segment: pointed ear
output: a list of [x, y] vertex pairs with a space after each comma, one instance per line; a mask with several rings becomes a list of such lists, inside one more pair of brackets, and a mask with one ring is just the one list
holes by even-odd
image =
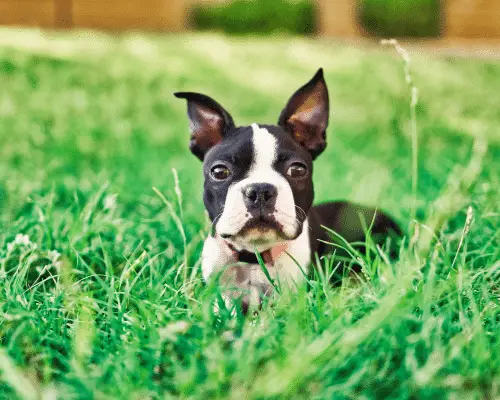
[[209, 97], [201, 94], [189, 92], [178, 92], [173, 94], [178, 98], [182, 98], [187, 100], [187, 108], [191, 134], [190, 141], [190, 149], [193, 154], [203, 161], [206, 152], [213, 146], [221, 141], [228, 130], [234, 126], [233, 120], [229, 113], [220, 105], [216, 101]]
[[307, 149], [314, 159], [326, 148], [326, 129], [328, 124], [329, 114], [329, 99], [327, 87], [323, 74], [323, 70], [319, 69], [312, 79], [294, 93], [281, 113], [278, 124], [291, 134], [295, 140]]

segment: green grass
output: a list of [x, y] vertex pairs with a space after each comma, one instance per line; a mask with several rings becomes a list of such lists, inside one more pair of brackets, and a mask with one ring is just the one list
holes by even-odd
[[[118, 38], [97, 34], [56, 34], [2, 30], [0, 34], [0, 387], [2, 398], [213, 398], [356, 398], [498, 398], [500, 394], [500, 289], [500, 212], [500, 62], [412, 54], [412, 73], [421, 98], [416, 110], [418, 121], [418, 232], [405, 245], [399, 262], [389, 264], [372, 252], [364, 261], [363, 282], [331, 288], [320, 274], [296, 294], [284, 292], [254, 318], [232, 317], [226, 310], [215, 316], [211, 305], [219, 296], [218, 286], [201, 283], [199, 252], [209, 226], [202, 207], [200, 163], [187, 151], [188, 135], [184, 103], [171, 96], [175, 90], [197, 90], [213, 96], [232, 112], [238, 123], [274, 122], [289, 95], [322, 65], [331, 93], [332, 114], [328, 150], [316, 161], [316, 200], [348, 199], [388, 209], [410, 231], [412, 197], [412, 154], [409, 99], [401, 61], [391, 50], [377, 47], [355, 48], [330, 42], [288, 38], [262, 39], [229, 39], [216, 36], [125, 36]], [[176, 195], [175, 167], [182, 196]], [[333, 268], [336, 262], [324, 260], [321, 265]], [[488, 141], [488, 150], [473, 144]]]

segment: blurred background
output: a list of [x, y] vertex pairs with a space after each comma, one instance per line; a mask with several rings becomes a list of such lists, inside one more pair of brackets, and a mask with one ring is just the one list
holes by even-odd
[[[343, 198], [394, 209], [396, 216], [406, 220], [413, 201], [412, 177], [418, 173], [418, 206], [424, 214], [426, 205], [439, 194], [456, 165], [466, 164], [475, 138], [488, 139], [492, 158], [498, 157], [500, 146], [498, 105], [500, 101], [500, 0], [0, 0], [0, 143], [0, 206], [14, 219], [27, 195], [45, 192], [55, 184], [71, 203], [75, 189], [91, 195], [102, 185], [112, 184], [109, 190], [117, 193], [134, 211], [144, 193], [150, 194], [143, 204], [149, 204], [153, 185], [172, 195], [171, 169], [175, 167], [188, 194], [193, 219], [193, 232], [199, 231], [201, 199], [197, 194], [202, 177], [187, 148], [187, 123], [184, 103], [171, 96], [174, 91], [191, 90], [209, 94], [231, 111], [238, 122], [275, 121], [288, 96], [320, 67], [324, 68], [330, 91], [332, 117], [330, 143], [324, 157], [318, 161], [318, 168], [331, 178], [335, 189], [324, 184], [316, 190], [317, 201]], [[414, 116], [418, 121], [418, 171], [412, 171], [413, 149], [409, 93], [403, 62], [393, 49], [380, 46], [380, 38], [399, 38], [410, 54], [413, 79], [419, 94]], [[484, 174], [500, 175], [493, 162]]]
[[120, 30], [131, 29], [165, 31], [208, 30], [221, 31], [232, 34], [246, 34], [284, 32], [303, 35], [316, 35], [350, 37], [369, 36], [424, 38], [500, 38], [500, 2], [496, 0], [0, 0], [0, 24], [9, 25], [36, 26], [46, 28], [90, 28]]

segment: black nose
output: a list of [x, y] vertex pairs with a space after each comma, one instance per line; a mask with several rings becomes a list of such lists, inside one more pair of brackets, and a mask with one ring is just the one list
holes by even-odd
[[251, 184], [245, 187], [243, 191], [245, 203], [248, 208], [262, 208], [266, 206], [270, 206], [274, 204], [277, 196], [277, 191], [276, 187], [270, 184], [264, 183], [258, 183], [256, 184]]

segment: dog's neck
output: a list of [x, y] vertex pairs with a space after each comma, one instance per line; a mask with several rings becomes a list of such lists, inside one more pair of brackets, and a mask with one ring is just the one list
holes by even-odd
[[217, 238], [221, 245], [227, 247], [233, 255], [235, 261], [242, 262], [250, 264], [259, 264], [262, 262], [270, 266], [274, 265], [274, 261], [284, 253], [285, 253], [288, 247], [288, 242], [281, 243], [274, 246], [264, 251], [260, 252], [252, 252], [245, 250], [239, 250], [233, 245], [227, 241], [219, 237]]
[[[274, 279], [278, 277], [280, 281], [292, 283], [302, 281], [307, 273], [311, 257], [310, 232], [307, 218], [304, 222], [302, 233], [296, 239], [280, 243], [269, 249], [262, 248], [258, 249], [260, 257], [268, 269], [270, 276]], [[248, 275], [253, 286], [269, 281], [259, 267], [258, 257], [247, 249], [244, 254], [239, 246], [234, 251], [227, 245], [227, 241], [216, 234], [209, 235], [205, 241], [202, 256], [202, 271], [203, 277], [207, 282], [211, 274], [220, 270], [224, 276], [231, 271], [237, 270]], [[234, 264], [240, 264], [237, 268]]]

